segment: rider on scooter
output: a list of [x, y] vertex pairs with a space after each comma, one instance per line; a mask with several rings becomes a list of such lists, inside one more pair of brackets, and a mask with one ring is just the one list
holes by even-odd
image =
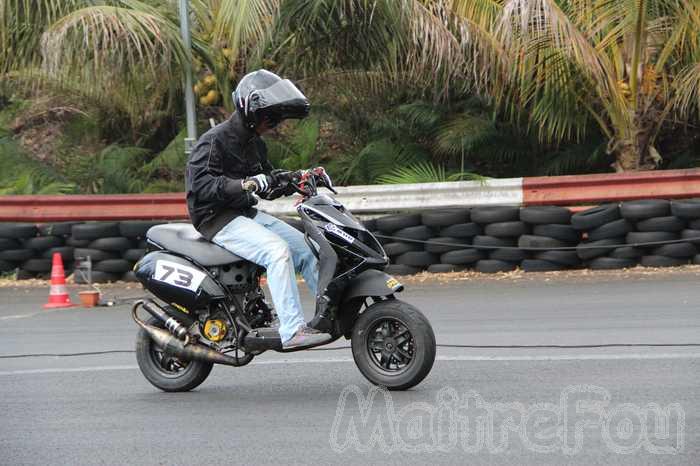
[[308, 115], [310, 105], [305, 96], [288, 80], [283, 80], [274, 73], [262, 69], [248, 74], [240, 81], [233, 94], [236, 111], [228, 120], [211, 129], [201, 136], [187, 162], [186, 181], [188, 212], [193, 225], [204, 237], [235, 254], [266, 268], [271, 295], [280, 323], [279, 332], [284, 349], [320, 344], [332, 338], [329, 334], [320, 332], [306, 325], [296, 283], [295, 272], [300, 272], [311, 292], [316, 296], [318, 280], [316, 259], [301, 233], [287, 224], [252, 207], [259, 202], [255, 194], [269, 201], [291, 193], [284, 178], [290, 175], [282, 170], [274, 170], [267, 158], [267, 148], [260, 136], [272, 129], [283, 120], [290, 118], [301, 119]]

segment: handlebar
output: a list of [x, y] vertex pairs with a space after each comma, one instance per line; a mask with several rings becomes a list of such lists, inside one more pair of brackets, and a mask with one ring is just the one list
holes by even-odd
[[317, 168], [306, 170], [301, 170], [295, 173], [295, 174], [290, 181], [290, 184], [295, 191], [305, 197], [310, 197], [316, 195], [318, 187], [324, 187], [328, 189], [334, 194], [338, 194], [334, 188], [331, 180], [323, 167], [317, 167]]

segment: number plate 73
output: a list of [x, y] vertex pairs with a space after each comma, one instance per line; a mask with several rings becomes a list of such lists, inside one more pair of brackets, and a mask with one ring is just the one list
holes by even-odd
[[181, 288], [187, 289], [195, 293], [206, 276], [206, 274], [194, 268], [185, 266], [174, 262], [163, 260], [157, 260], [156, 265], [155, 272], [153, 276], [154, 280], [162, 282]]

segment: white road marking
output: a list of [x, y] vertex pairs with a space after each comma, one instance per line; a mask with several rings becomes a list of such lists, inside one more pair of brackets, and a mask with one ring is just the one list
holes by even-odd
[[[600, 360], [656, 360], [679, 359], [700, 359], [700, 353], [635, 353], [623, 354], [591, 354], [569, 355], [549, 355], [513, 356], [437, 356], [437, 361], [462, 361], [466, 362], [487, 361], [568, 361], [587, 360], [591, 361]], [[116, 365], [112, 366], [95, 366], [68, 368], [47, 368], [0, 371], [0, 376], [8, 376], [42, 374], [109, 371], [132, 370], [138, 369], [137, 365]], [[280, 359], [256, 361], [249, 365], [273, 365], [343, 363], [354, 362], [352, 358], [308, 358], [304, 359]]]

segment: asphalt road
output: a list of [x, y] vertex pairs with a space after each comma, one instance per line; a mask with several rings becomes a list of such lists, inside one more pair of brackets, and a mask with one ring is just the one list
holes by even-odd
[[[136, 329], [126, 305], [107, 308], [42, 311], [47, 289], [0, 288], [0, 356], [46, 353], [57, 354], [119, 350], [126, 352], [89, 355], [0, 358], [0, 464], [84, 465], [365, 464], [700, 464], [700, 270], [681, 273], [626, 276], [574, 274], [563, 278], [541, 274], [520, 278], [415, 283], [401, 297], [422, 309], [432, 321], [439, 345], [472, 345], [471, 349], [440, 346], [436, 363], [426, 381], [408, 392], [373, 392], [355, 367], [349, 349], [261, 355], [247, 368], [215, 367], [208, 380], [193, 393], [169, 394], [158, 391], [140, 375], [132, 351]], [[122, 297], [142, 294], [138, 289], [110, 289], [107, 294]]]

